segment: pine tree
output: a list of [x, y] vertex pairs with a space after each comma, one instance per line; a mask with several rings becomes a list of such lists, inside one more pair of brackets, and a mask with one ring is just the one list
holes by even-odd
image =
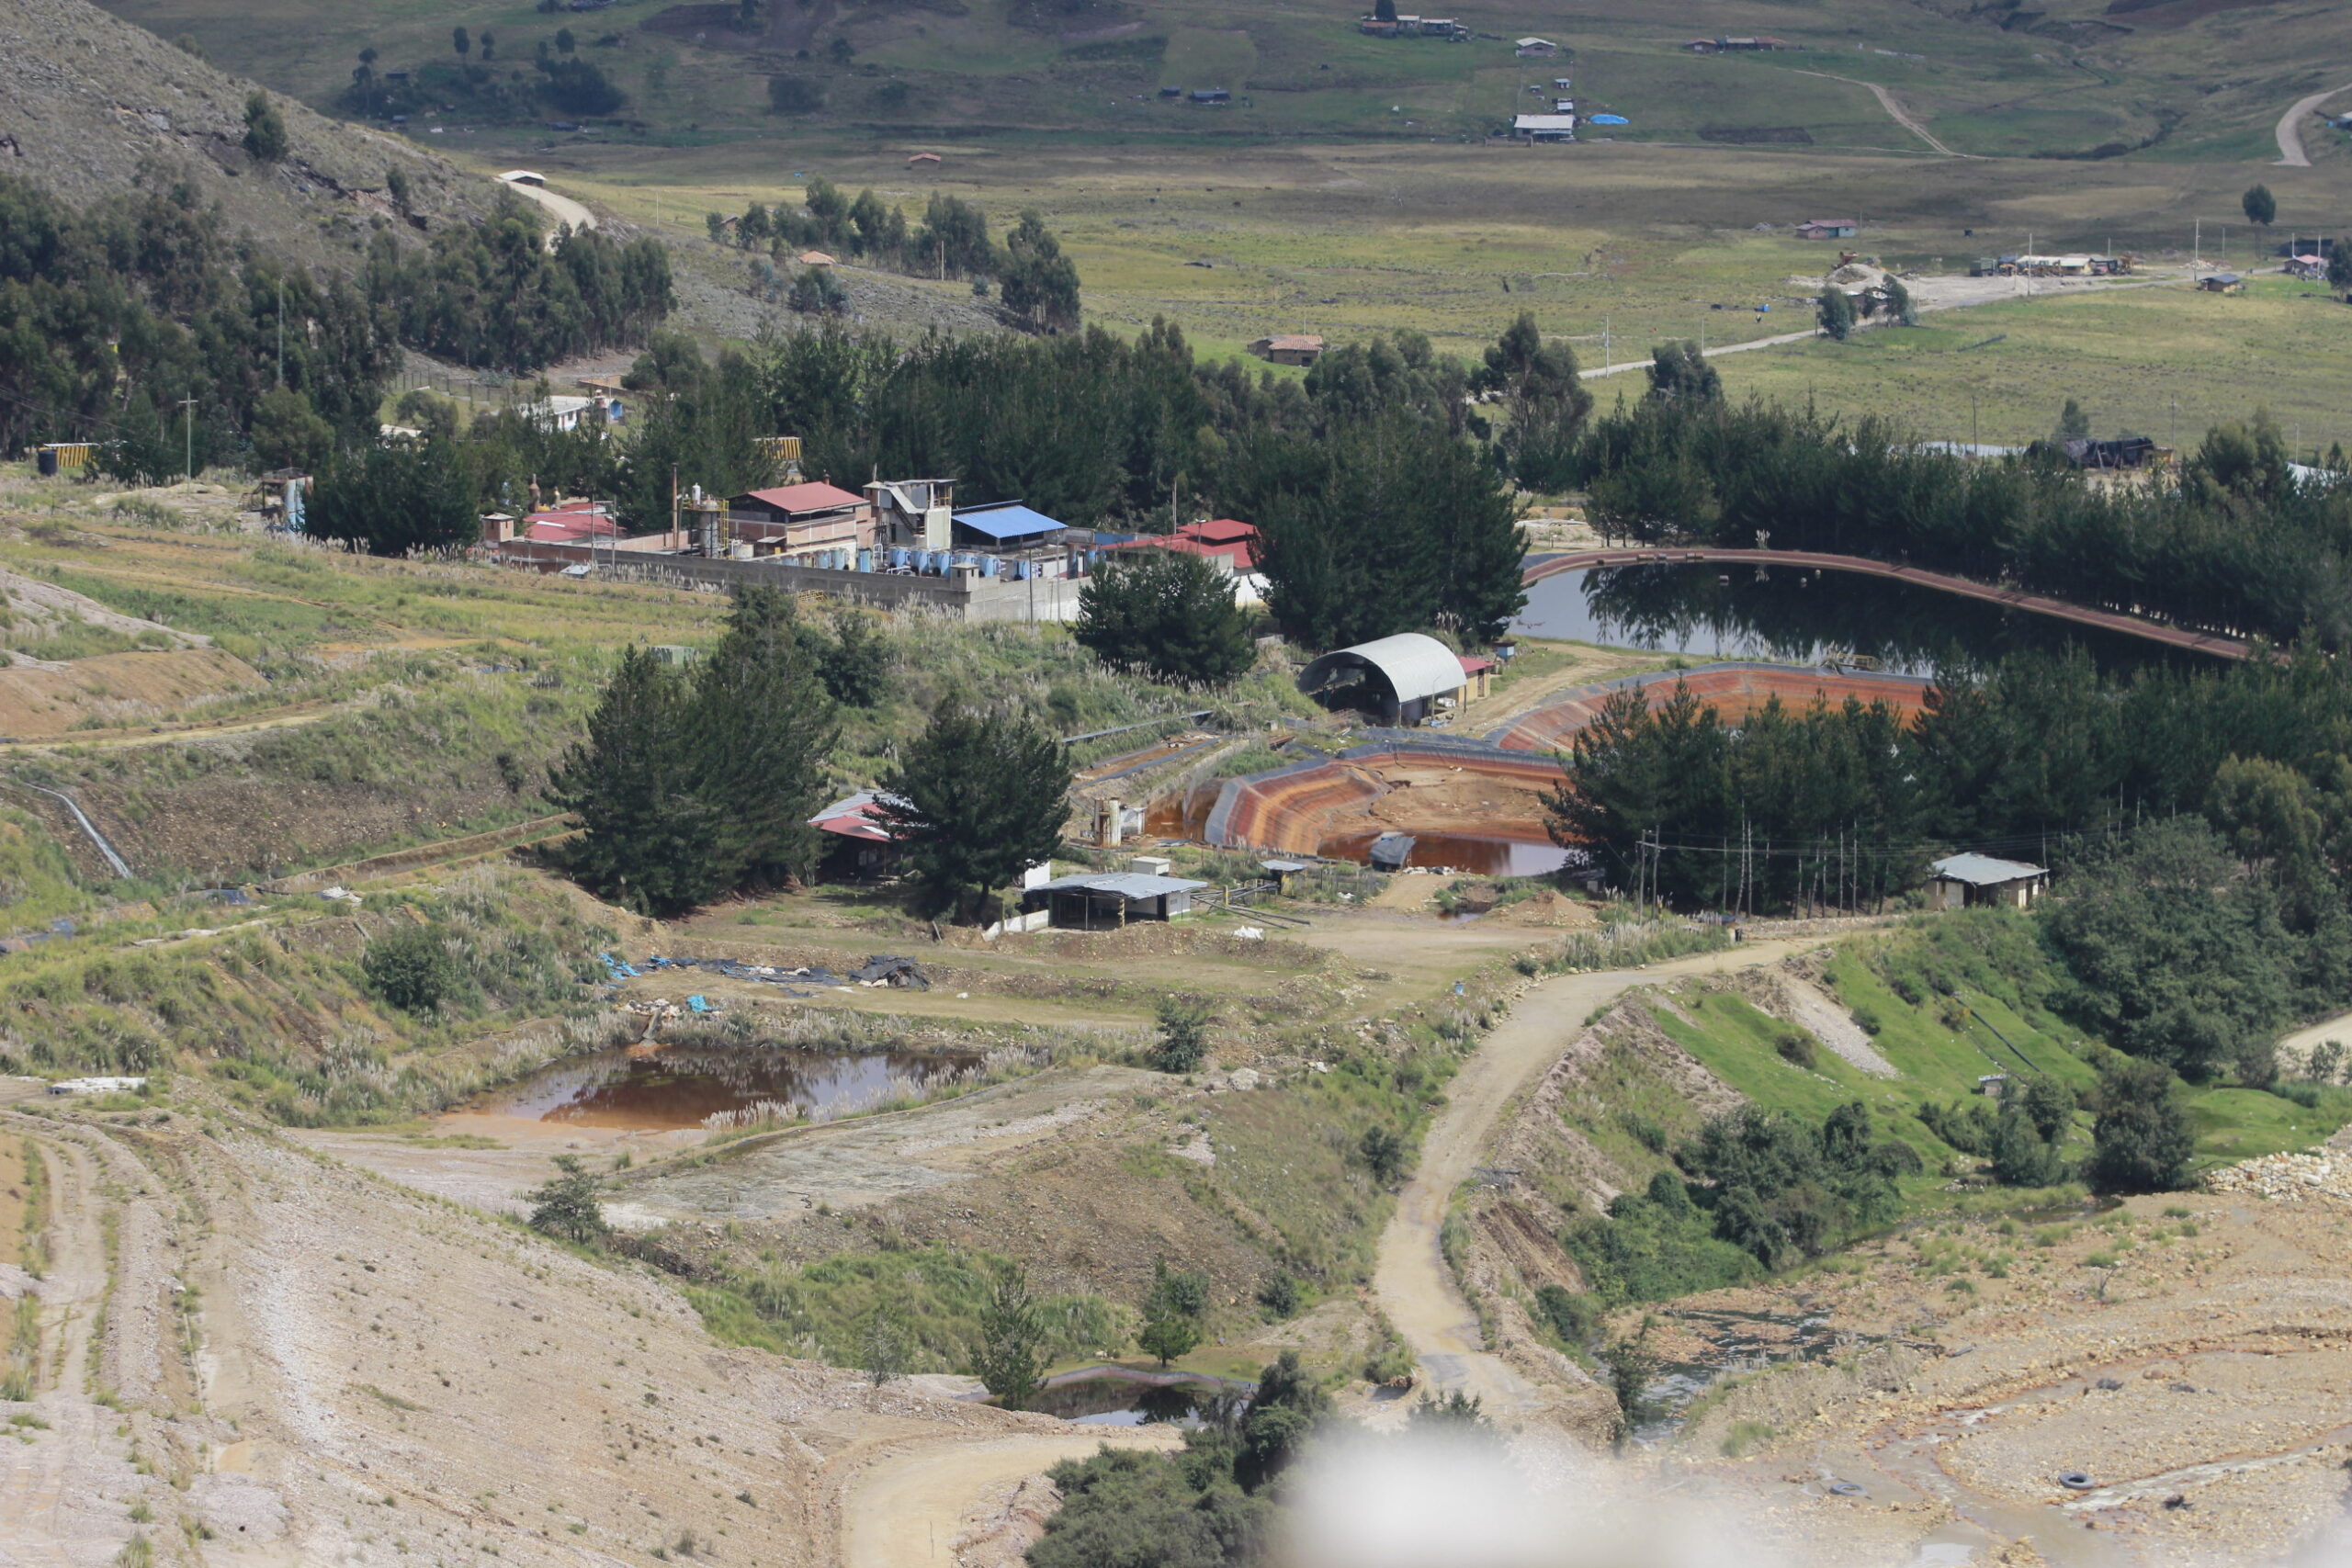
[[1023, 1269], [1013, 1263], [997, 1265], [987, 1302], [981, 1306], [979, 1339], [971, 1351], [971, 1370], [1005, 1409], [1022, 1410], [1035, 1395], [1043, 1379], [1048, 1334], [1044, 1313], [1030, 1290]]
[[1147, 671], [1166, 680], [1222, 685], [1250, 668], [1254, 659], [1247, 615], [1237, 605], [1233, 579], [1200, 556], [1162, 549], [1137, 549], [1108, 558], [1080, 587], [1079, 618], [1072, 629], [1075, 639], [1114, 668]]
[[715, 834], [706, 854], [711, 876], [723, 890], [809, 876], [820, 852], [819, 835], [807, 820], [826, 798], [825, 762], [839, 734], [830, 701], [818, 673], [816, 656], [801, 637], [790, 596], [771, 585], [747, 585], [738, 589], [728, 630], [717, 649], [697, 665], [684, 723], [695, 753], [695, 788]]
[[1057, 240], [1045, 226], [1040, 213], [1027, 209], [1008, 236], [1001, 294], [1005, 308], [1035, 330], [1056, 333], [1077, 328], [1080, 318], [1080, 284], [1075, 266], [1062, 253]]
[[1027, 866], [1048, 860], [1058, 847], [1069, 807], [1066, 795], [1071, 775], [1057, 740], [1031, 719], [982, 711], [957, 696], [942, 701], [923, 736], [908, 747], [899, 766], [884, 778], [877, 812], [904, 848], [908, 874], [935, 908], [975, 912], [995, 890], [1007, 886]]
[[1842, 288], [1831, 283], [1823, 288], [1818, 299], [1817, 312], [1820, 330], [1833, 340], [1843, 342], [1852, 333], [1856, 321], [1856, 313], [1852, 299]]
[[570, 872], [591, 891], [639, 913], [666, 914], [695, 906], [718, 887], [710, 854], [719, 826], [698, 785], [698, 756], [687, 726], [688, 694], [683, 681], [648, 649], [628, 648], [589, 723], [586, 739], [571, 747], [550, 776], [549, 797], [557, 806], [578, 815], [583, 831], [564, 850]]

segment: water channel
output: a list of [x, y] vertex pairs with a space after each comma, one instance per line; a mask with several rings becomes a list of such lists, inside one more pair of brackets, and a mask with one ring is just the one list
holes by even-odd
[[471, 1113], [626, 1131], [666, 1131], [720, 1124], [712, 1119], [786, 1107], [811, 1120], [822, 1121], [865, 1110], [973, 1068], [976, 1060], [967, 1055], [905, 1052], [826, 1053], [776, 1045], [695, 1043], [609, 1049], [560, 1060], [466, 1107]]
[[2080, 647], [2104, 669], [2126, 671], [2158, 662], [2211, 669], [2214, 659], [2132, 636], [1973, 600], [1906, 582], [1834, 570], [1746, 565], [1648, 563], [1564, 572], [1535, 581], [1512, 629], [1521, 635], [1637, 648], [1706, 660], [1747, 660], [1813, 663], [1834, 652], [1867, 657], [1899, 673], [1933, 674], [1939, 668], [1986, 664], [2016, 652]]

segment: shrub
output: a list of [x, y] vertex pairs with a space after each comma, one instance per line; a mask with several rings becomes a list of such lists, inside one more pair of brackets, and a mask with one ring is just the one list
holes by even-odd
[[431, 1012], [458, 991], [465, 980], [461, 968], [449, 952], [447, 932], [439, 926], [406, 926], [371, 942], [363, 960], [363, 969], [370, 987], [386, 1002], [407, 1012]]
[[1175, 997], [1162, 997], [1156, 1010], [1159, 1035], [1150, 1053], [1151, 1066], [1164, 1073], [1182, 1076], [1199, 1069], [1207, 1054], [1206, 1026], [1212, 1018], [1207, 1007]]
[[2174, 1074], [2155, 1063], [2126, 1059], [2104, 1074], [2098, 1093], [2099, 1110], [2094, 1131], [2094, 1150], [2084, 1174], [2095, 1190], [2109, 1192], [2145, 1192], [2177, 1189], [2184, 1185], [2196, 1144], [2188, 1113], [2179, 1101]]
[[1297, 1314], [1304, 1303], [1298, 1280], [1288, 1272], [1278, 1270], [1268, 1278], [1257, 1293], [1258, 1303], [1277, 1321], [1288, 1319]]
[[544, 1234], [583, 1244], [595, 1242], [610, 1233], [596, 1195], [596, 1179], [586, 1171], [576, 1156], [557, 1156], [559, 1174], [530, 1195], [535, 1204], [527, 1223]]
[[1796, 1066], [1811, 1072], [1815, 1066], [1818, 1059], [1815, 1040], [1808, 1032], [1795, 1029], [1784, 1029], [1777, 1034], [1774, 1042], [1776, 1050], [1782, 1058]]
[[1405, 1142], [1396, 1132], [1385, 1125], [1375, 1124], [1365, 1130], [1359, 1143], [1360, 1156], [1376, 1185], [1387, 1188], [1402, 1177], [1407, 1164]]
[[1591, 1294], [1572, 1292], [1558, 1285], [1547, 1284], [1537, 1288], [1534, 1316], [1540, 1325], [1549, 1329], [1560, 1341], [1572, 1348], [1582, 1348], [1589, 1344], [1600, 1325], [1602, 1314], [1600, 1303]]

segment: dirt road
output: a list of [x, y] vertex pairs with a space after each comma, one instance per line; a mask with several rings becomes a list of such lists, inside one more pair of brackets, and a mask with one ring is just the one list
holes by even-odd
[[1768, 964], [1804, 944], [1784, 942], [1759, 943], [1636, 969], [1567, 975], [1541, 983], [1527, 992], [1447, 1088], [1447, 1102], [1423, 1144], [1419, 1165], [1380, 1242], [1374, 1286], [1381, 1307], [1421, 1363], [1426, 1378], [1438, 1388], [1477, 1395], [1489, 1412], [1507, 1417], [1532, 1411], [1538, 1395], [1532, 1384], [1483, 1347], [1477, 1322], [1455, 1286], [1440, 1250], [1439, 1234], [1453, 1192], [1466, 1179], [1512, 1098], [1553, 1063], [1590, 1014], [1630, 987], [1683, 976]]
[[2276, 127], [2275, 135], [2280, 155], [2277, 163], [2285, 166], [2308, 167], [2311, 163], [2301, 140], [2301, 122], [2327, 98], [2352, 88], [2352, 83], [2346, 85], [2309, 95], [2298, 100], [2282, 115]]
[[560, 223], [568, 226], [575, 231], [596, 229], [597, 221], [593, 212], [579, 201], [540, 186], [517, 181], [502, 181], [505, 188], [544, 209]]
[[953, 1568], [955, 1541], [967, 1527], [967, 1516], [985, 1494], [1042, 1472], [1066, 1460], [1088, 1458], [1101, 1446], [1180, 1448], [1182, 1434], [1170, 1426], [1138, 1428], [1080, 1428], [1069, 1435], [1008, 1437], [976, 1442], [935, 1442], [880, 1461], [859, 1475], [842, 1506], [842, 1568]]
[[1917, 137], [1939, 155], [1956, 158], [1976, 158], [1981, 155], [1961, 153], [1943, 142], [1905, 109], [1888, 89], [1876, 84], [1824, 72], [1798, 71], [1797, 74], [1814, 76], [1864, 87], [1871, 93], [1885, 112], [1903, 128]]

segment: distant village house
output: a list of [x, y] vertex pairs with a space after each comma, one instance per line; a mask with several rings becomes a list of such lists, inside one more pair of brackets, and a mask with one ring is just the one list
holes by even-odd
[[1310, 367], [1324, 354], [1326, 344], [1323, 337], [1312, 334], [1288, 334], [1259, 338], [1248, 345], [1250, 353], [1272, 363], [1291, 366]]
[[2046, 868], [1973, 853], [1962, 853], [1932, 863], [1931, 908], [1940, 910], [1985, 906], [2027, 908], [2046, 890], [2049, 874]]
[[1798, 238], [1809, 240], [1827, 240], [1851, 238], [1857, 234], [1859, 226], [1856, 220], [1838, 219], [1826, 220], [1816, 219], [1804, 221], [1797, 225], [1794, 231]]

